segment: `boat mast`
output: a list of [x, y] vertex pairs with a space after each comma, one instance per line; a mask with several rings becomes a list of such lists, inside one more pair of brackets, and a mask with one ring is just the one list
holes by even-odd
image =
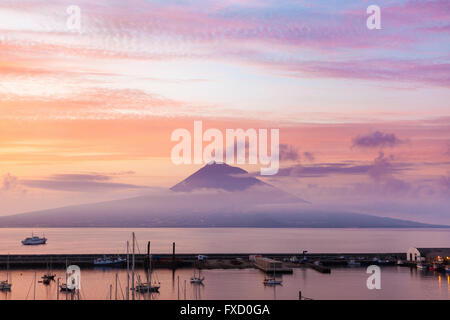
[[132, 236], [132, 300], [135, 300], [135, 234], [133, 231]]
[[9, 283], [9, 255], [8, 253], [7, 264], [7, 269], [6, 278], [6, 282]]
[[130, 288], [129, 284], [130, 280], [129, 271], [130, 271], [129, 261], [129, 242], [127, 239], [127, 290], [126, 299], [129, 300], [129, 294]]
[[36, 300], [36, 271], [34, 274], [34, 291], [33, 300]]
[[148, 241], [148, 257], [149, 261], [148, 272], [148, 285], [149, 299], [150, 301], [151, 297], [150, 293], [152, 289], [151, 272], [151, 256], [150, 251], [151, 247], [151, 243], [152, 242]]
[[66, 282], [65, 280], [66, 287], [65, 292], [66, 290], [66, 300], [68, 300], [68, 296], [67, 292], [68, 288], [68, 284], [67, 269], [68, 262], [67, 261], [67, 256], [66, 258], [66, 265], [65, 274], [65, 278]]
[[151, 247], [151, 243], [152, 242], [148, 241], [148, 251], [149, 267], [149, 282], [151, 286], [152, 265], [152, 257], [150, 251]]

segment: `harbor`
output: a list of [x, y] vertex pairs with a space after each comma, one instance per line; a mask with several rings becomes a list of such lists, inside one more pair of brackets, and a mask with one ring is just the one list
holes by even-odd
[[[13, 253], [0, 253], [0, 299], [44, 299], [48, 300], [75, 299], [85, 300], [96, 299], [140, 300], [175, 299], [244, 299], [250, 296], [260, 299], [299, 299], [303, 300], [318, 299], [390, 299], [387, 280], [398, 286], [420, 285], [426, 280], [429, 289], [420, 289], [412, 295], [398, 298], [421, 298], [431, 296], [437, 299], [447, 299], [449, 293], [450, 273], [448, 269], [450, 253], [449, 248], [419, 247], [410, 247], [404, 250], [380, 252], [361, 251], [355, 252], [315, 252], [302, 243], [298, 243], [296, 249], [283, 252], [279, 249], [272, 252], [262, 249], [256, 252], [215, 252], [210, 250], [186, 252], [194, 241], [202, 249], [202, 243], [197, 240], [169, 241], [168, 234], [180, 235], [181, 231], [165, 233], [165, 241], [157, 237], [158, 229], [139, 231], [139, 242], [135, 233], [118, 230], [82, 230], [87, 234], [95, 234], [97, 246], [90, 246], [90, 251], [84, 253], [71, 246], [70, 230], [46, 230], [23, 240], [18, 240], [8, 245]], [[375, 292], [367, 289], [367, 266], [378, 265], [382, 273], [382, 290]], [[115, 250], [107, 249], [103, 243], [115, 241]], [[78, 290], [71, 285], [76, 277], [81, 280]], [[58, 234], [64, 231], [65, 237], [58, 241]], [[284, 230], [277, 230], [277, 235], [282, 238]], [[257, 243], [263, 248], [265, 243], [261, 241]], [[253, 234], [261, 232], [252, 229]]]
[[[395, 265], [398, 259], [406, 259], [406, 253], [381, 253], [377, 254], [371, 253], [316, 253], [312, 254], [284, 253], [266, 253], [262, 255], [266, 258], [274, 259], [280, 263], [275, 266], [275, 270], [280, 272], [285, 271], [289, 273], [290, 268], [306, 266], [308, 267], [316, 261], [320, 261], [323, 266], [346, 266], [349, 261], [357, 259], [363, 266], [368, 265], [381, 263], [391, 265]], [[199, 253], [183, 254], [175, 254], [167, 253], [165, 254], [152, 254], [152, 264], [154, 268], [178, 268], [191, 267], [197, 264], [204, 269], [226, 269], [259, 268], [250, 257], [262, 254], [234, 253], [213, 253], [203, 254]], [[56, 268], [63, 268], [68, 264], [74, 264], [84, 268], [91, 268], [96, 267], [93, 261], [107, 257], [121, 257], [126, 259], [127, 254], [125, 253], [114, 255], [103, 253], [97, 254], [24, 254], [0, 255], [0, 268], [6, 268], [8, 261], [11, 268], [41, 268], [45, 267], [50, 263]], [[148, 258], [148, 254], [135, 254], [136, 264], [143, 266]], [[207, 256], [203, 261], [199, 261], [198, 256]], [[297, 257], [298, 262], [291, 262], [292, 257]], [[308, 263], [300, 263], [303, 258], [307, 259]], [[268, 266], [267, 271], [274, 271]], [[126, 267], [126, 263], [122, 263], [122, 267]]]
[[[368, 290], [365, 284], [369, 275], [364, 267], [333, 267], [330, 274], [324, 274], [310, 268], [293, 268], [293, 274], [276, 275], [283, 281], [282, 285], [274, 286], [264, 286], [263, 281], [266, 275], [256, 268], [234, 269], [202, 269], [201, 274], [205, 279], [202, 285], [193, 284], [189, 281], [196, 269], [186, 267], [173, 270], [165, 268], [157, 269], [153, 276], [158, 278], [161, 287], [157, 293], [145, 294], [136, 293], [135, 300], [195, 300], [214, 299], [225, 300], [248, 299], [279, 299], [298, 300], [299, 292], [304, 296], [315, 300], [334, 299], [439, 299], [446, 300], [450, 299], [449, 275], [428, 271], [421, 271], [416, 269], [396, 266], [381, 266], [382, 274], [381, 290]], [[72, 295], [58, 290], [58, 277], [60, 283], [65, 281], [65, 269], [54, 269], [55, 280], [48, 285], [38, 282], [47, 269], [11, 269], [9, 277], [12, 281], [11, 291], [0, 291], [0, 300], [61, 300], [72, 299]], [[127, 268], [81, 268], [80, 300], [115, 300], [117, 286], [117, 300], [126, 300]], [[36, 293], [34, 296], [34, 286], [35, 272], [37, 276]], [[135, 271], [144, 276], [145, 270], [140, 268]], [[0, 275], [2, 281], [5, 276], [4, 270]]]

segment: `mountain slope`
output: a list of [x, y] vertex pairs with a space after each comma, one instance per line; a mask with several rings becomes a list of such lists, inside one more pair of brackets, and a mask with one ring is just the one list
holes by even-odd
[[143, 196], [119, 200], [65, 207], [0, 217], [0, 227], [255, 227], [354, 228], [358, 227], [374, 228], [391, 227], [396, 228], [439, 227], [416, 222], [354, 213], [313, 211], [305, 201], [252, 177], [243, 169], [214, 163], [201, 169], [169, 190], [158, 190]]

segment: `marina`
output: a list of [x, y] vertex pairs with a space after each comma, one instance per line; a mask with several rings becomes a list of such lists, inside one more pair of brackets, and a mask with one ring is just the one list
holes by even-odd
[[[161, 285], [159, 292], [150, 294], [152, 300], [184, 300], [223, 299], [282, 299], [297, 300], [300, 290], [303, 296], [316, 300], [333, 299], [450, 299], [450, 275], [441, 274], [429, 271], [421, 272], [416, 269], [393, 266], [382, 266], [382, 279], [381, 290], [368, 290], [365, 285], [368, 275], [365, 268], [357, 267], [353, 268], [341, 267], [332, 268], [331, 274], [324, 274], [308, 268], [295, 268], [292, 274], [281, 274], [282, 285], [266, 286], [262, 283], [266, 276], [261, 271], [253, 268], [247, 269], [217, 269], [203, 270], [201, 274], [205, 276], [204, 285], [191, 284], [189, 280], [193, 273], [193, 268], [172, 269], [158, 269], [158, 275]], [[126, 284], [127, 278], [126, 269], [107, 268], [95, 269], [81, 270], [81, 281], [80, 300], [115, 300], [116, 286], [116, 274], [118, 275], [117, 288], [117, 300], [126, 299]], [[0, 300], [33, 299], [32, 291], [35, 271], [38, 275], [46, 271], [43, 269], [15, 269], [10, 271], [13, 284], [12, 291], [0, 291]], [[53, 281], [49, 286], [37, 283], [36, 294], [36, 300], [62, 300], [71, 299], [71, 293], [57, 292], [57, 281]], [[63, 269], [55, 270], [57, 280], [64, 281], [65, 273]], [[150, 299], [148, 294], [136, 293], [136, 300]], [[144, 269], [138, 269], [140, 273], [144, 274]], [[27, 296], [30, 286], [31, 290]]]

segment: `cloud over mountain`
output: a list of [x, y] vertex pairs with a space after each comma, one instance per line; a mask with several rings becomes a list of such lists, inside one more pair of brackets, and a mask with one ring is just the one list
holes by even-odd
[[376, 148], [393, 147], [405, 142], [397, 137], [394, 133], [384, 133], [380, 131], [375, 131], [375, 132], [363, 135], [359, 135], [353, 139], [352, 147], [369, 148]]

